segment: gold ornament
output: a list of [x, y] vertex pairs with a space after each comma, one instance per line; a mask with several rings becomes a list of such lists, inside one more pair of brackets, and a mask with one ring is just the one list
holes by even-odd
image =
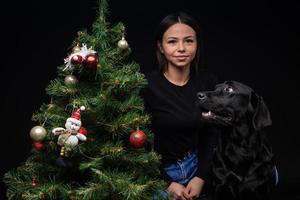
[[64, 156], [65, 152], [65, 148], [63, 147], [61, 147], [60, 155], [63, 156]]
[[128, 48], [128, 43], [123, 36], [122, 39], [118, 41], [118, 46], [120, 49], [124, 49]]
[[32, 128], [30, 132], [30, 136], [32, 140], [33, 139], [35, 141], [41, 141], [46, 137], [46, 133], [47, 134], [45, 129], [41, 126], [36, 126]]

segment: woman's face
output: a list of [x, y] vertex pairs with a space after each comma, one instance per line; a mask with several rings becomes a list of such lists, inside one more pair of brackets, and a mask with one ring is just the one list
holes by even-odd
[[185, 24], [179, 23], [177, 23], [169, 27], [163, 35], [162, 42], [159, 46], [160, 50], [165, 57], [167, 61], [167, 67], [171, 67], [182, 68], [189, 67], [191, 62], [192, 62], [195, 57], [197, 49], [197, 41], [196, 32], [189, 26]]

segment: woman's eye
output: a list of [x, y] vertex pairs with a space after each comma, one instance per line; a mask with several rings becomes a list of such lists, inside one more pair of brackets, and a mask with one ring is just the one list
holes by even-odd
[[230, 93], [234, 92], [233, 88], [229, 86], [228, 86], [224, 88], [224, 91]]
[[185, 41], [188, 43], [193, 43], [194, 41], [195, 40], [189, 39]]
[[171, 44], [176, 43], [176, 40], [170, 40], [167, 42]]

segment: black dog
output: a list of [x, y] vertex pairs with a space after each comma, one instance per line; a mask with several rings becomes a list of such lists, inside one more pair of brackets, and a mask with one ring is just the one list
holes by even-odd
[[198, 92], [197, 106], [202, 111], [202, 120], [213, 122], [221, 126], [221, 132], [216, 149], [213, 161], [213, 177], [214, 199], [221, 200], [268, 200], [273, 187], [277, 184], [278, 178], [273, 155], [271, 148], [262, 132], [263, 128], [272, 124], [269, 111], [262, 98], [249, 87], [241, 83], [234, 81], [227, 81], [222, 84], [216, 84], [215, 91]]

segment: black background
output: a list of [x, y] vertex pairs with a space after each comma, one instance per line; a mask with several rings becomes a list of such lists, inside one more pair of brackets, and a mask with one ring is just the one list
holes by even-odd
[[[139, 1], [125, 1], [109, 0], [110, 14], [108, 20], [112, 25], [120, 21], [126, 25], [126, 39], [132, 49], [131, 58], [140, 64], [143, 72], [148, 72], [154, 68], [155, 50], [154, 31], [162, 17], [172, 11], [183, 10], [194, 16], [202, 26], [203, 45], [202, 60], [204, 65], [224, 80], [230, 79], [240, 81], [250, 86], [263, 97], [271, 113], [273, 124], [268, 130], [268, 135], [277, 159], [280, 178], [280, 184], [275, 192], [274, 199], [300, 199], [300, 163], [298, 153], [300, 149], [299, 124], [299, 88], [298, 74], [296, 69], [298, 62], [292, 58], [300, 58], [298, 49], [299, 37], [299, 20], [298, 14], [299, 6], [288, 2], [256, 1], [204, 1], [200, 0], [190, 1], [167, 0]], [[48, 0], [42, 1], [33, 0], [25, 2], [10, 1], [6, 6], [1, 6], [1, 25], [2, 63], [0, 68], [1, 72], [1, 119], [2, 123], [0, 173], [1, 179], [5, 172], [21, 164], [30, 155], [31, 141], [29, 137], [29, 131], [35, 124], [31, 120], [31, 116], [40, 106], [44, 102], [49, 102], [49, 97], [45, 94], [45, 89], [50, 80], [56, 78], [56, 67], [62, 63], [67, 54], [67, 50], [76, 36], [77, 31], [90, 28], [97, 15], [97, 0], [80, 1], [76, 0]], [[4, 199], [5, 185], [0, 183], [0, 199]]]

